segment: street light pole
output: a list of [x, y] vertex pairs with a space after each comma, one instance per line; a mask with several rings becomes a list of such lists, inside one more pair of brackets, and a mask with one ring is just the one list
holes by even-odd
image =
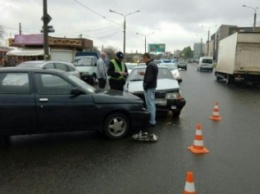
[[204, 27], [208, 28], [208, 34], [207, 47], [207, 56], [209, 56], [209, 46], [210, 32], [210, 28], [217, 26], [218, 25], [209, 26], [211, 27], [203, 26], [203, 25], [200, 27]]
[[110, 9], [109, 11], [116, 14], [120, 15], [124, 17], [123, 28], [123, 37], [124, 35], [123, 40], [123, 52], [125, 55], [126, 41], [126, 16], [136, 13], [140, 12], [140, 10], [135, 10], [137, 11], [126, 14], [123, 14]]
[[147, 46], [146, 41], [146, 37], [150, 35], [154, 34], [154, 32], [147, 34], [141, 34], [137, 32], [136, 34], [139, 35], [141, 35], [145, 37], [145, 54], [146, 52], [146, 44]]
[[256, 12], [258, 8], [259, 7], [254, 7], [256, 8], [245, 5], [242, 5], [242, 6], [247, 8], [255, 10], [254, 11], [254, 19], [253, 28], [253, 32], [255, 32], [256, 24], [256, 20], [257, 16]]

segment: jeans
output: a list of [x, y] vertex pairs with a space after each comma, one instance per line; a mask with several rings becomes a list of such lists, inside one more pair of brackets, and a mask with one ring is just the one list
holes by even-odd
[[156, 118], [156, 114], [155, 97], [155, 88], [148, 88], [150, 89], [145, 90], [144, 94], [145, 96], [145, 100], [147, 109], [150, 114], [150, 124], [155, 125], [156, 123], [155, 116]]

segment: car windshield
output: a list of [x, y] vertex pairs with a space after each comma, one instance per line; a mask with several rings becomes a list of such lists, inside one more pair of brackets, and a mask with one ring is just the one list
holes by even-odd
[[174, 63], [160, 63], [160, 66], [164, 66], [170, 69], [171, 71], [174, 70], [178, 69], [177, 65]]
[[[144, 77], [145, 76], [143, 76], [139, 74], [141, 72], [145, 72], [146, 68], [136, 68], [132, 70], [132, 72], [129, 77], [129, 81], [142, 81]], [[172, 75], [168, 68], [159, 68], [158, 75], [157, 79], [173, 79]]]
[[70, 79], [71, 79], [79, 85], [90, 93], [96, 93], [97, 91], [95, 88], [88, 84], [83, 81], [75, 76], [71, 75], [68, 75]]
[[81, 57], [79, 58], [75, 58], [73, 62], [74, 65], [77, 66], [91, 66], [92, 62], [92, 58], [90, 57]]

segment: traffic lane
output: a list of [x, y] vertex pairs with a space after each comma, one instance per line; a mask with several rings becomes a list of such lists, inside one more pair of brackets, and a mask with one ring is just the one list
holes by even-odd
[[[256, 169], [253, 171], [257, 174], [251, 174], [253, 181], [247, 178], [250, 173], [252, 165], [248, 166], [248, 172], [243, 172], [243, 166], [239, 166], [238, 160], [243, 161], [246, 166], [249, 162], [250, 154], [246, 161], [241, 159], [245, 150], [240, 148], [238, 156], [237, 146], [230, 141], [222, 139], [223, 131], [219, 132], [219, 124], [209, 120], [207, 129], [202, 123], [205, 146], [209, 149], [210, 153], [205, 155], [193, 155], [186, 147], [192, 145], [195, 132], [195, 127], [193, 123], [188, 122], [186, 111], [185, 110], [180, 119], [159, 119], [159, 125], [154, 129], [160, 138], [158, 143], [144, 143], [132, 141], [130, 137], [117, 141], [111, 141], [95, 133], [81, 133], [57, 135], [48, 135], [29, 137], [18, 137], [12, 138], [12, 144], [2, 157], [1, 164], [6, 167], [1, 169], [2, 179], [2, 190], [6, 193], [14, 193], [19, 190], [25, 193], [46, 191], [46, 193], [80, 193], [84, 192], [93, 193], [140, 193], [179, 193], [183, 191], [186, 171], [190, 170], [194, 171], [196, 190], [205, 193], [224, 193], [233, 191], [236, 193], [250, 191], [255, 187], [258, 174]], [[229, 143], [227, 147], [225, 143]]]
[[[258, 141], [259, 132], [256, 127], [259, 126], [258, 116], [259, 104], [257, 103], [254, 110], [246, 113], [244, 112], [245, 117], [242, 124], [237, 118], [242, 118], [241, 110], [247, 107], [246, 103], [239, 107], [240, 100], [239, 95], [245, 95], [249, 102], [260, 97], [254, 94], [253, 90], [233, 87], [237, 93], [233, 95], [231, 91], [225, 85], [215, 82], [212, 74], [197, 74], [189, 69], [187, 73], [183, 73], [184, 81], [181, 85], [187, 99], [187, 103], [182, 112], [180, 119], [160, 118], [154, 132], [159, 136], [159, 141], [153, 144], [134, 142], [129, 137], [118, 141], [111, 141], [94, 134], [85, 134], [53, 137], [49, 136], [39, 142], [35, 136], [29, 141], [22, 138], [14, 140], [8, 151], [1, 150], [1, 155], [5, 154], [1, 161], [1, 172], [5, 174], [4, 185], [5, 193], [11, 193], [20, 190], [23, 191], [47, 191], [54, 193], [80, 193], [84, 191], [90, 193], [138, 193], [179, 193], [183, 191], [185, 180], [186, 171], [190, 170], [194, 171], [196, 190], [201, 193], [257, 193], [259, 172], [255, 162], [259, 160], [257, 152], [260, 148]], [[196, 122], [201, 122], [205, 146], [209, 149], [210, 153], [203, 155], [194, 155], [186, 147], [193, 144]], [[223, 119], [219, 122], [214, 122], [209, 119], [212, 112], [215, 99], [220, 99], [220, 113]], [[245, 121], [247, 117], [252, 117], [250, 125], [251, 134], [247, 133], [248, 125]], [[227, 99], [234, 103], [235, 111], [225, 104]], [[201, 88], [192, 83], [208, 83]], [[192, 93], [195, 89], [209, 92]], [[222, 92], [215, 92], [216, 87], [222, 87], [217, 90]], [[254, 105], [249, 103], [251, 107]]]
[[[246, 85], [232, 85], [228, 86], [223, 83], [219, 83], [215, 81], [214, 73], [201, 73], [196, 71], [195, 66], [192, 65], [189, 72], [182, 72], [185, 77], [182, 87], [184, 94], [188, 92], [187, 99], [187, 107], [183, 110], [187, 115], [186, 124], [193, 125], [194, 131], [196, 123], [201, 122], [205, 145], [210, 151], [206, 158], [210, 160], [202, 165], [199, 173], [205, 170], [204, 175], [212, 186], [207, 190], [213, 193], [218, 190], [223, 193], [235, 193], [246, 193], [249, 191], [256, 194], [259, 187], [256, 180], [260, 173], [257, 165], [260, 158], [257, 153], [260, 147], [258, 138], [259, 136], [259, 123], [260, 106], [259, 102], [260, 92], [259, 88]], [[214, 104], [217, 100], [219, 103], [220, 114], [223, 120], [217, 122], [210, 121], [209, 117], [212, 113]], [[194, 160], [195, 164], [199, 160]]]
[[[16, 137], [12, 138], [13, 143], [4, 153], [1, 149], [2, 158], [1, 163], [2, 184], [1, 190], [5, 193], [14, 193], [19, 190], [21, 193], [40, 192], [44, 191], [47, 193], [80, 193], [84, 192], [93, 193], [128, 193], [132, 191], [137, 194], [139, 191], [156, 193], [169, 190], [169, 184], [172, 185], [173, 177], [168, 176], [168, 169], [164, 167], [163, 163], [165, 159], [169, 162], [167, 157], [164, 152], [161, 152], [157, 143], [152, 144], [135, 142], [129, 137], [118, 141], [112, 141], [97, 135], [77, 134], [72, 135], [45, 136]], [[169, 180], [162, 183], [161, 178]], [[164, 185], [165, 189], [161, 189], [160, 185]]]

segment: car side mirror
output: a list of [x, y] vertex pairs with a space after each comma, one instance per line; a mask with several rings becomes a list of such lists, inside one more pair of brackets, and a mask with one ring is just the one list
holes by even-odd
[[76, 88], [72, 88], [70, 94], [74, 96], [78, 96], [84, 94], [86, 93], [81, 90], [82, 89]]

